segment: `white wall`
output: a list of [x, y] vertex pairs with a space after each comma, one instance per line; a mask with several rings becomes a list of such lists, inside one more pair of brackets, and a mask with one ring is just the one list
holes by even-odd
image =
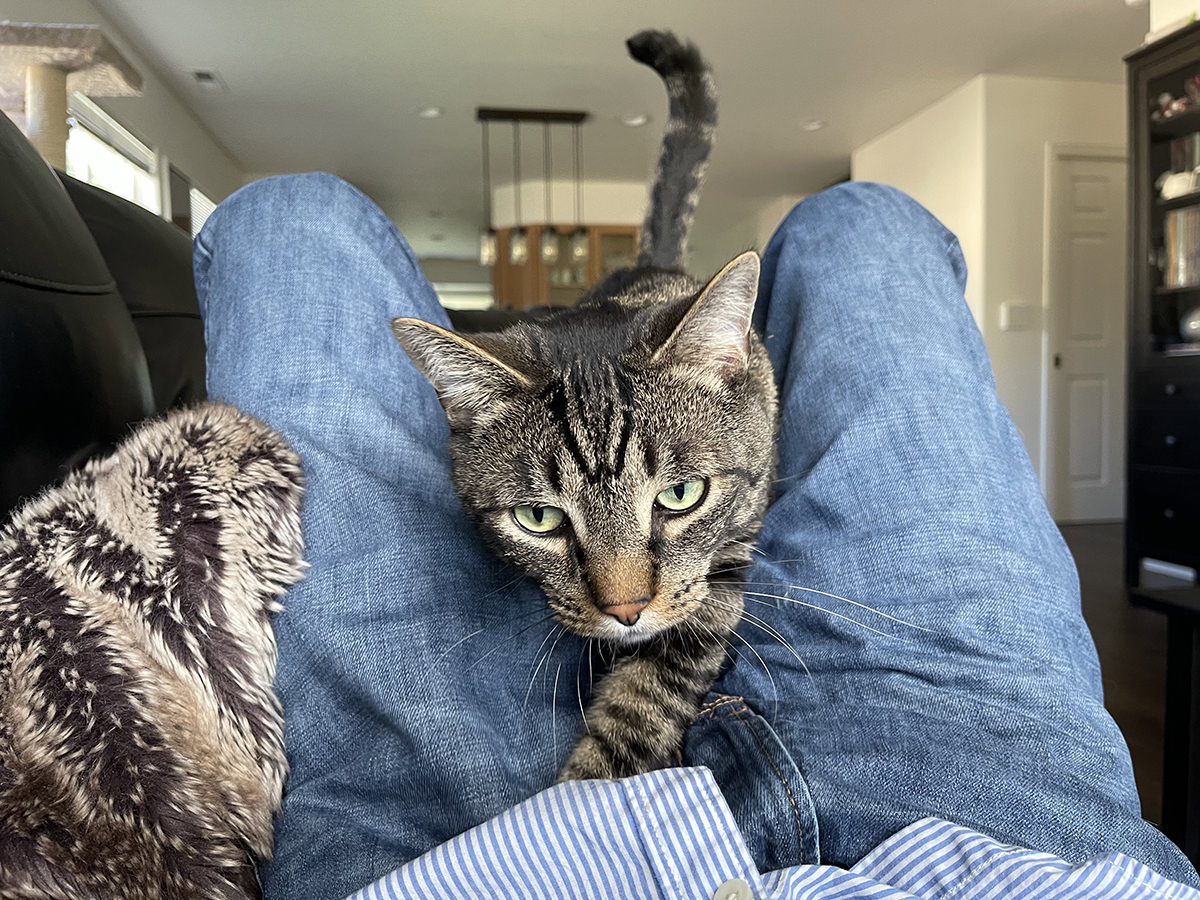
[[[858, 148], [852, 155], [852, 177], [891, 183], [914, 196], [958, 235], [968, 266], [967, 299], [987, 344], [1000, 398], [1007, 406], [1036, 466], [1044, 448], [1041, 421], [1045, 319], [1042, 292], [1046, 146], [1055, 143], [1125, 146], [1125, 90], [1119, 85], [988, 75], [978, 76], [917, 115]], [[1005, 303], [1030, 307], [1034, 318], [1028, 330], [1003, 332], [999, 326], [1000, 307]]]
[[[761, 250], [763, 245], [758, 241], [757, 214], [751, 209], [743, 215], [733, 217], [714, 226], [710, 221], [708, 228], [697, 241], [694, 233], [686, 253], [684, 269], [694, 277], [702, 281], [714, 275], [740, 253], [755, 248]], [[699, 204], [704, 203], [702, 196]]]
[[[643, 181], [610, 181], [584, 180], [581, 185], [583, 197], [583, 212], [586, 224], [603, 225], [641, 225], [647, 208], [649, 185]], [[521, 181], [522, 224], [545, 224], [546, 197], [545, 182], [539, 178]], [[573, 181], [556, 179], [551, 182], [551, 211], [555, 223], [566, 225], [576, 222], [575, 186]], [[492, 225], [496, 228], [516, 226], [515, 193], [512, 183], [493, 187]]]
[[755, 244], [760, 251], [764, 250], [778, 227], [798, 202], [808, 195], [786, 194], [773, 199], [758, 211], [755, 222], [756, 240]]
[[1154, 32], [1173, 25], [1177, 22], [1200, 12], [1200, 4], [1195, 0], [1150, 0], [1149, 6], [1150, 26], [1150, 31]]
[[167, 156], [170, 162], [213, 199], [219, 201], [245, 183], [245, 175], [240, 164], [217, 142], [157, 75], [137, 50], [88, 0], [5, 0], [0, 17], [16, 22], [98, 25], [143, 76], [143, 96], [136, 98], [92, 98], [103, 108], [143, 142]]
[[[1046, 146], [1053, 143], [1090, 144], [1124, 148], [1126, 141], [1125, 88], [1121, 85], [1065, 81], [985, 75], [985, 192], [986, 218], [983, 334], [993, 363], [998, 392], [1022, 435], [1032, 459], [1040, 460], [1043, 448], [1041, 411], [1045, 357], [1043, 342], [1047, 322], [1043, 302]], [[1037, 319], [1029, 330], [1004, 332], [1000, 328], [1000, 307], [1004, 302], [1032, 307]]]
[[958, 236], [968, 268], [966, 300], [978, 323], [983, 321], [983, 284], [987, 262], [984, 255], [984, 77], [976, 77], [934, 104], [853, 151], [850, 170], [854, 180], [876, 181], [898, 187], [917, 199]]

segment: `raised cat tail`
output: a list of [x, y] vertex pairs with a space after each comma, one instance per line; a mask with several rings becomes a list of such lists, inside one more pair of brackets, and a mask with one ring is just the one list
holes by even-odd
[[708, 65], [693, 44], [681, 42], [673, 33], [662, 31], [643, 31], [626, 40], [628, 51], [634, 59], [651, 67], [662, 77], [668, 93], [669, 113], [648, 212], [642, 231], [637, 265], [672, 270], [682, 270], [684, 253], [694, 218], [696, 203], [715, 135], [717, 92]]

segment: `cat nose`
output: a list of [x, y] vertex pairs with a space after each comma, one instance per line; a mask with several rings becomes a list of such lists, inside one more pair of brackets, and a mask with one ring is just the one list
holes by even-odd
[[640, 613], [650, 602], [650, 597], [644, 597], [634, 601], [603, 606], [602, 611], [614, 617], [622, 624], [628, 627], [634, 626], [640, 617]]

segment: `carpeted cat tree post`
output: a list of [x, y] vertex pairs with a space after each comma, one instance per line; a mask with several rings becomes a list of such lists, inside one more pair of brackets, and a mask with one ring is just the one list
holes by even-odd
[[142, 76], [97, 26], [19, 23], [0, 22], [0, 109], [10, 113], [45, 160], [55, 169], [66, 170], [67, 100], [70, 92], [79, 92], [92, 97], [142, 96]]

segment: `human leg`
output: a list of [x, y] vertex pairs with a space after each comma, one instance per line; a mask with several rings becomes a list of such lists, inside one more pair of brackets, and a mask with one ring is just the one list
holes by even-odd
[[[1102, 702], [1098, 662], [1080, 611], [1075, 567], [1045, 507], [1022, 443], [997, 397], [982, 340], [963, 299], [964, 266], [954, 238], [917, 204], [892, 189], [849, 183], [804, 201], [781, 226], [765, 253], [757, 321], [776, 367], [782, 406], [778, 492], [747, 578], [747, 610], [737, 662], [717, 691], [746, 698], [748, 712], [728, 703], [714, 707], [690, 736], [689, 761], [722, 766], [722, 755], [749, 721], [759, 747], [777, 736], [782, 747], [754, 777], [728, 771], [735, 813], [769, 866], [804, 861], [801, 845], [828, 862], [850, 865], [900, 827], [928, 815], [940, 816], [1010, 841], [1075, 859], [1115, 850], [1136, 856], [1170, 877], [1196, 881], [1185, 859], [1141, 818], [1127, 750]], [[782, 834], [809, 831], [792, 839], [791, 857], [770, 849]], [[774, 728], [764, 733], [755, 710]]]
[[449, 484], [445, 416], [427, 384], [390, 334], [391, 318], [410, 315], [445, 324], [445, 316], [410, 250], [383, 214], [356, 190], [331, 176], [309, 175], [259, 181], [230, 198], [215, 211], [196, 244], [196, 277], [205, 319], [210, 394], [250, 411], [281, 431], [300, 455], [308, 483], [302, 521], [311, 571], [285, 598], [285, 610], [275, 620], [280, 652], [278, 690], [285, 707], [286, 739], [292, 770], [277, 835], [276, 859], [263, 873], [267, 897], [339, 898], [550, 783], [574, 733], [569, 723], [555, 731], [550, 712], [574, 704], [574, 689], [551, 693], [545, 670], [579, 658], [573, 637], [561, 638], [549, 663], [533, 677], [533, 662], [556, 640], [541, 593], [483, 548]]

